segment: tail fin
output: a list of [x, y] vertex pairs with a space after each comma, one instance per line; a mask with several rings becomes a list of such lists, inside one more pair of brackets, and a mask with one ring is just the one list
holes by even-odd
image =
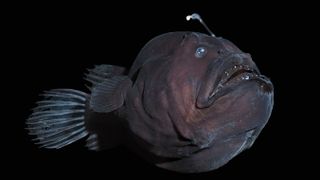
[[33, 112], [27, 120], [26, 122], [28, 131], [30, 135], [34, 135], [38, 137], [32, 139], [43, 147], [51, 149], [58, 149], [70, 144], [88, 135], [88, 133], [85, 127], [85, 123], [84, 119], [87, 95], [86, 93], [80, 91], [69, 89], [54, 89], [43, 93], [44, 99], [36, 103], [39, 105], [33, 109]]

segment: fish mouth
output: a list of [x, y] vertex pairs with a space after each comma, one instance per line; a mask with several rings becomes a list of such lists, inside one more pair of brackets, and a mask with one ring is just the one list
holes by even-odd
[[234, 87], [246, 82], [253, 81], [257, 82], [260, 86], [262, 92], [267, 93], [271, 93], [273, 90], [273, 86], [270, 80], [265, 76], [260, 74], [259, 70], [248, 65], [244, 65], [240, 64], [239, 65], [235, 65], [231, 67], [224, 70], [223, 74], [217, 82], [214, 89], [212, 91], [209, 96], [209, 100], [210, 99], [217, 95], [224, 89]]

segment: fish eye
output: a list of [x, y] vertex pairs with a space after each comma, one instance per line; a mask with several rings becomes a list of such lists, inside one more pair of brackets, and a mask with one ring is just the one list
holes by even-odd
[[207, 49], [204, 47], [199, 47], [196, 49], [195, 56], [197, 58], [201, 58], [205, 56], [207, 52]]

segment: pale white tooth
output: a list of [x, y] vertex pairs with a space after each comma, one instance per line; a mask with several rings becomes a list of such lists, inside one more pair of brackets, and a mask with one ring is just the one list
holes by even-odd
[[241, 79], [244, 80], [249, 80], [250, 78], [248, 74], [246, 74], [242, 76]]

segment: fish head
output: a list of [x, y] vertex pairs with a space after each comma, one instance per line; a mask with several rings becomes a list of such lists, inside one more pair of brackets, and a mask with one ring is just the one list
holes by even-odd
[[271, 81], [261, 73], [249, 54], [243, 52], [231, 42], [225, 39], [194, 32], [177, 32], [165, 34], [149, 42], [138, 55], [134, 67], [141, 67], [135, 85], [140, 93], [131, 95], [135, 98], [134, 111], [138, 109], [139, 119], [130, 121], [134, 133], [149, 144], [148, 150], [158, 156], [172, 159], [155, 164], [163, 168], [181, 172], [203, 172], [215, 169], [225, 164], [235, 156], [252, 145], [258, 135], [270, 117], [273, 105], [273, 86]]
[[[192, 127], [196, 126], [198, 130], [192, 129], [193, 132], [202, 131], [209, 133], [216, 134], [211, 136], [219, 137], [218, 132], [224, 137], [232, 136], [243, 131], [245, 132], [265, 125], [270, 116], [273, 105], [273, 84], [266, 76], [262, 75], [249, 54], [243, 52], [231, 42], [222, 38], [209, 36], [205, 34], [193, 32], [185, 32], [182, 36], [178, 44], [168, 57], [170, 61], [166, 67], [167, 69], [163, 75], [167, 78], [162, 81], [166, 82], [171, 105], [170, 109], [174, 109], [180, 112], [180, 115], [184, 117], [184, 122]], [[193, 134], [194, 138], [201, 135]]]

